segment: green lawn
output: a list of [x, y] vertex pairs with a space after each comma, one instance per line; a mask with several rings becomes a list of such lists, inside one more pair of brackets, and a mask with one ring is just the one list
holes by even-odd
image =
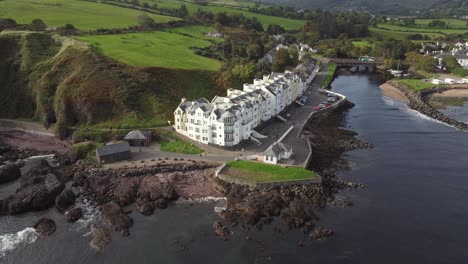
[[292, 30], [301, 28], [305, 24], [306, 20], [300, 20], [278, 17], [263, 15], [249, 12], [236, 8], [226, 7], [211, 5], [199, 5], [187, 1], [175, 0], [140, 0], [141, 3], [147, 3], [152, 4], [156, 3], [158, 7], [175, 8], [180, 8], [181, 4], [185, 4], [190, 14], [194, 13], [199, 9], [209, 11], [215, 13], [224, 12], [232, 14], [242, 14], [246, 17], [256, 17], [262, 24], [265, 29], [270, 24], [277, 24], [283, 27], [288, 30]]
[[[94, 30], [100, 28], [123, 28], [137, 24], [137, 18], [142, 12], [135, 10], [99, 3], [75, 0], [4, 0], [0, 2], [0, 18], [13, 18], [19, 23], [30, 23], [34, 19], [39, 18], [45, 21], [48, 26], [59, 27], [69, 23], [82, 30]], [[161, 23], [175, 20], [179, 20], [179, 18], [157, 15], [147, 14], [157, 22]]]
[[232, 161], [227, 164], [226, 168], [229, 175], [235, 177], [251, 181], [258, 182], [263, 182], [286, 181], [297, 180], [312, 179], [318, 177], [314, 172], [298, 167], [289, 167], [285, 168], [277, 165], [273, 165], [256, 162], [240, 160], [238, 161]]
[[329, 63], [328, 68], [328, 70], [327, 75], [322, 84], [322, 87], [326, 89], [330, 85], [333, 80], [337, 68], [337, 64], [332, 62], [333, 63]]
[[215, 71], [220, 68], [220, 62], [216, 60], [194, 54], [191, 47], [204, 48], [213, 44], [206, 40], [191, 37], [173, 33], [158, 31], [160, 32], [142, 33], [136, 33], [117, 35], [102, 35], [78, 37], [81, 40], [90, 43], [98, 48], [105, 55], [133, 66], [150, 66], [167, 68], [186, 69], [192, 70], [197, 69]]
[[203, 150], [192, 144], [185, 141], [178, 139], [173, 140], [175, 141], [164, 141], [160, 142], [160, 147], [161, 151], [188, 154], [200, 154], [204, 152]]
[[416, 91], [419, 91], [436, 87], [441, 85], [436, 85], [429, 82], [425, 82], [421, 80], [417, 79], [401, 79], [397, 81], [400, 82], [406, 85], [410, 88]]

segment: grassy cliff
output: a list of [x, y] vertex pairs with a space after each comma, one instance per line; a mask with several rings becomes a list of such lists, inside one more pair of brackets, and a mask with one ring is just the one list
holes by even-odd
[[91, 46], [73, 39], [42, 33], [5, 31], [0, 34], [0, 104], [2, 108], [0, 118], [32, 118], [39, 121], [55, 124], [55, 128], [59, 135], [65, 135], [65, 129], [70, 126], [89, 125], [100, 127], [150, 127], [167, 124], [173, 110], [177, 105], [181, 96], [192, 98], [215, 95], [218, 91], [224, 89], [222, 83], [216, 83], [218, 73], [206, 71], [173, 70], [158, 68], [136, 68], [115, 61], [100, 54]]

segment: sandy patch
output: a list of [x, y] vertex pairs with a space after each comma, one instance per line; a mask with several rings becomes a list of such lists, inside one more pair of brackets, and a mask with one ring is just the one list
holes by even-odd
[[380, 87], [383, 92], [384, 95], [390, 98], [404, 102], [408, 103], [409, 102], [407, 97], [399, 90], [389, 84], [385, 83], [380, 86]]
[[468, 88], [466, 89], [458, 89], [448, 90], [441, 93], [434, 93], [430, 96], [439, 97], [464, 97], [468, 98]]
[[0, 131], [0, 141], [4, 143], [12, 146], [19, 149], [31, 149], [39, 151], [50, 152], [58, 152], [65, 153], [71, 146], [70, 142], [60, 140], [54, 137], [50, 136], [40, 135], [27, 133], [22, 131]]

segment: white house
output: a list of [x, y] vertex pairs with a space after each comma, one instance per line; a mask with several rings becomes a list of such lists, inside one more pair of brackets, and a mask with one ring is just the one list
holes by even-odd
[[274, 144], [264, 153], [263, 158], [263, 162], [272, 164], [276, 164], [282, 159], [288, 159], [292, 156], [293, 152], [292, 151], [292, 147], [283, 143], [279, 142]]
[[284, 73], [272, 73], [263, 77], [263, 79], [255, 79], [252, 84], [244, 84], [243, 90], [227, 89], [227, 96], [215, 96], [211, 102], [204, 98], [193, 101], [187, 101], [184, 97], [174, 113], [174, 127], [176, 131], [194, 140], [204, 144], [212, 144], [229, 147], [237, 145], [242, 141], [250, 138], [254, 129], [264, 122], [274, 117], [280, 113], [302, 95], [306, 89], [307, 85], [300, 76], [294, 73], [288, 71]]

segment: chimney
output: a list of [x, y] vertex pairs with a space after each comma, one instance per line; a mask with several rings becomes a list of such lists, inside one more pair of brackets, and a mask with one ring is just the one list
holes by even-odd
[[186, 100], [186, 97], [182, 97], [181, 100], [182, 103], [186, 102], [187, 98]]

